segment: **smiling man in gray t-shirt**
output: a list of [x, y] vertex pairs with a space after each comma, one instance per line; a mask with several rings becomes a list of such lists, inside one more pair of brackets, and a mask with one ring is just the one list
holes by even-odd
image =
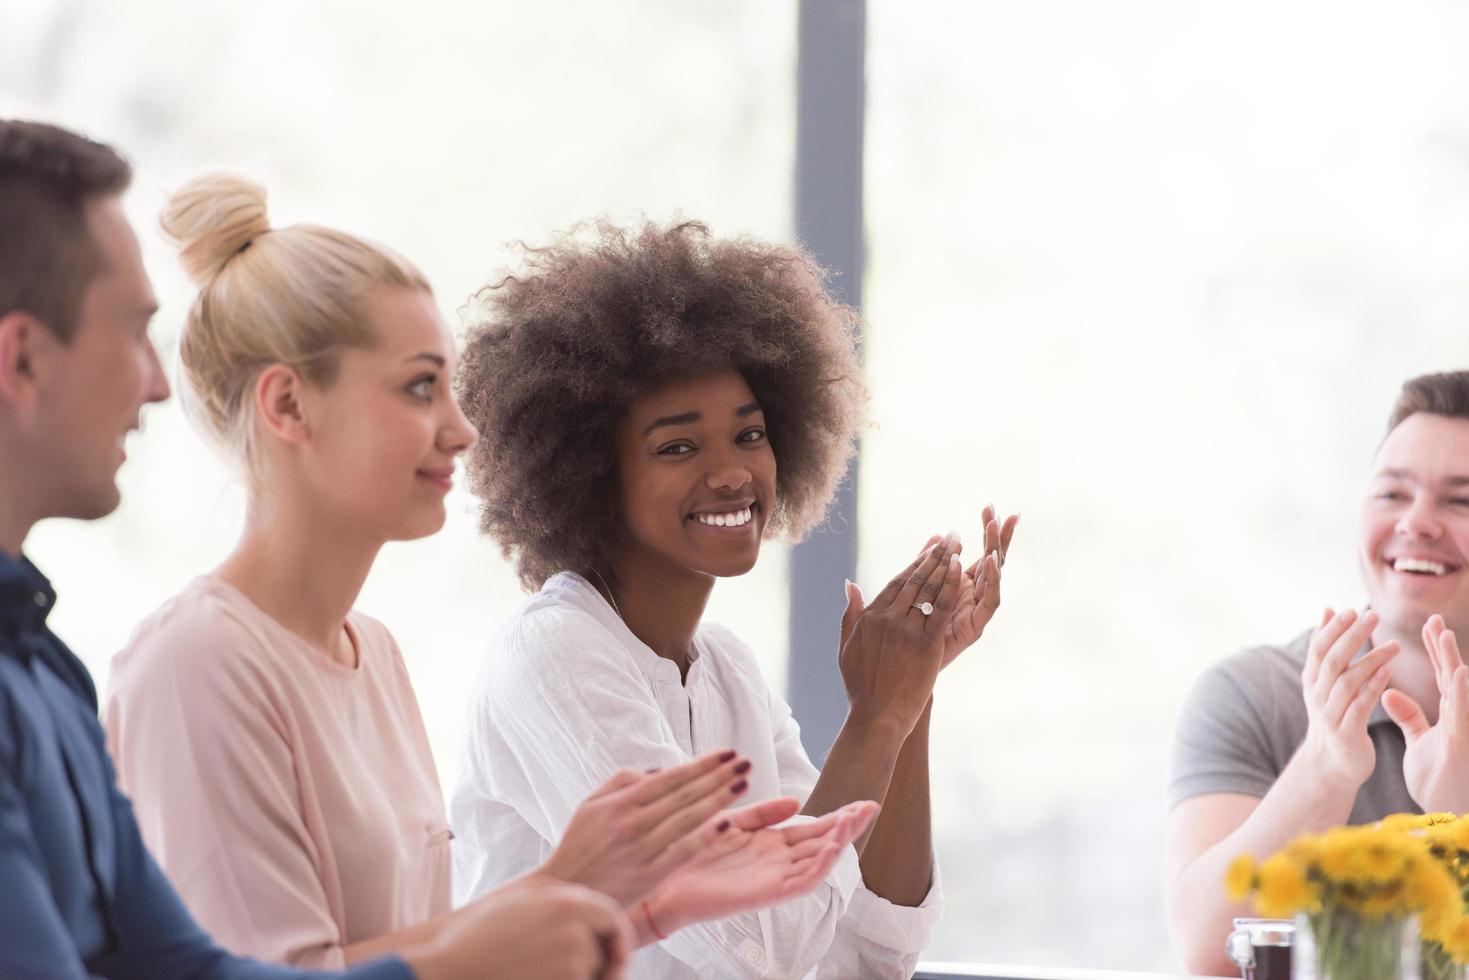
[[1174, 945], [1191, 973], [1229, 974], [1236, 970], [1223, 951], [1232, 917], [1249, 911], [1226, 900], [1224, 870], [1238, 853], [1267, 856], [1297, 835], [1345, 823], [1371, 822], [1393, 812], [1469, 811], [1469, 671], [1460, 658], [1454, 632], [1469, 629], [1469, 371], [1418, 377], [1404, 384], [1360, 506], [1357, 533], [1358, 566], [1371, 606], [1362, 612], [1325, 610], [1317, 626], [1286, 645], [1249, 648], [1217, 664], [1199, 679], [1187, 701], [1176, 731], [1164, 865], [1166, 902]]

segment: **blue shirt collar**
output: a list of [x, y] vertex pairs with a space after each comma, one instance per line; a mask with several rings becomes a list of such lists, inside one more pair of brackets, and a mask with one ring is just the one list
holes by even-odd
[[79, 695], [94, 712], [97, 706], [95, 686], [85, 666], [46, 626], [46, 620], [56, 601], [56, 593], [44, 575], [23, 556], [10, 556], [0, 551], [0, 656], [10, 656], [20, 660], [30, 669], [38, 660]]
[[49, 580], [23, 555], [13, 557], [0, 550], [0, 631], [13, 635], [44, 630], [47, 618], [56, 601], [56, 594]]

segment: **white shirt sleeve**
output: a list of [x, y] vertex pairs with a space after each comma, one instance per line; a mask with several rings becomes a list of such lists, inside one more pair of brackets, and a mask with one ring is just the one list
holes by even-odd
[[[602, 627], [574, 612], [539, 610], [523, 617], [506, 632], [476, 695], [470, 752], [481, 758], [469, 762], [455, 795], [457, 832], [467, 832], [461, 801], [477, 791], [463, 780], [486, 782], [479, 795], [505, 803], [549, 840], [559, 840], [578, 804], [618, 768], [667, 767], [687, 760], [636, 663]], [[825, 882], [805, 897], [774, 908], [683, 928], [659, 945], [688, 968], [710, 978], [801, 977], [811, 972], [827, 955], [854, 890], [861, 886], [854, 853], [848, 852]]]

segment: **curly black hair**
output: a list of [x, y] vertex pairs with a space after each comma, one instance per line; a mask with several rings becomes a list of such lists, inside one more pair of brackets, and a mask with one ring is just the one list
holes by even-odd
[[598, 221], [578, 226], [541, 248], [524, 248], [524, 269], [482, 289], [472, 300], [456, 394], [482, 436], [466, 462], [472, 491], [481, 499], [481, 530], [498, 541], [528, 590], [558, 571], [605, 568], [617, 514], [615, 428], [634, 401], [674, 379], [730, 368], [740, 372], [761, 404], [777, 469], [777, 497], [767, 530], [798, 538], [822, 519], [852, 454], [867, 400], [856, 347], [858, 314], [826, 292], [824, 271], [802, 250], [743, 238], [715, 239], [701, 222], [626, 229]]

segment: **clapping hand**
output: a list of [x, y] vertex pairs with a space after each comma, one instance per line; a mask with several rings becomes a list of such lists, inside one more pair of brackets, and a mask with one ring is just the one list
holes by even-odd
[[635, 934], [626, 916], [613, 900], [590, 889], [540, 876], [531, 876], [471, 903], [451, 915], [432, 940], [400, 951], [412, 974], [422, 980], [457, 980], [468, 976], [491, 980], [620, 980], [625, 977], [629, 958], [636, 947]]
[[[1000, 577], [1019, 518], [1017, 513], [1000, 522], [993, 506], [989, 505], [981, 512], [984, 529], [984, 550], [977, 560], [965, 569], [960, 585], [958, 605], [946, 636], [942, 666], [947, 667], [961, 653], [979, 639], [1000, 605]], [[956, 549], [962, 551], [962, 544]]]
[[840, 628], [838, 661], [852, 714], [895, 727], [905, 739], [930, 701], [934, 682], [942, 665], [946, 637], [958, 606], [962, 572], [956, 535], [952, 533], [937, 544], [925, 548], [913, 562], [888, 583], [881, 593], [865, 606], [855, 584], [848, 582], [848, 606]]
[[[984, 548], [977, 560], [963, 570], [958, 587], [956, 606], [944, 634], [944, 646], [940, 669], [949, 665], [966, 649], [978, 640], [998, 609], [1001, 599], [1001, 574], [1020, 515], [1014, 514], [1000, 521], [992, 504], [983, 508]], [[847, 583], [848, 606], [843, 617], [840, 645], [844, 649], [852, 628], [864, 608], [861, 592], [856, 583]], [[925, 552], [951, 539], [954, 554], [962, 553], [962, 542], [952, 532], [950, 538], [931, 536], [924, 546]]]
[[777, 798], [722, 814], [733, 825], [648, 896], [646, 913], [655, 932], [666, 934], [688, 925], [764, 908], [808, 894], [824, 880], [845, 847], [864, 833], [880, 808], [871, 801], [854, 802], [810, 822], [781, 827], [770, 826], [794, 815], [800, 805], [794, 798]]
[[1445, 811], [1461, 813], [1469, 809], [1469, 668], [1463, 663], [1454, 632], [1446, 627], [1443, 617], [1434, 613], [1424, 625], [1422, 635], [1440, 695], [1437, 723], [1430, 726], [1420, 706], [1404, 692], [1390, 690], [1383, 696], [1383, 704], [1389, 715], [1404, 732], [1406, 747], [1403, 766], [1406, 784], [1412, 798], [1427, 812]]
[[590, 887], [626, 904], [640, 898], [718, 839], [729, 828], [726, 820], [710, 820], [747, 791], [750, 763], [731, 750], [710, 753], [685, 764], [652, 773], [619, 770], [577, 809], [554, 852], [540, 869], [541, 875]]
[[1371, 609], [1359, 615], [1352, 609], [1338, 614], [1327, 608], [1318, 629], [1312, 634], [1302, 674], [1303, 695], [1308, 717], [1307, 734], [1300, 751], [1310, 754], [1313, 769], [1320, 777], [1333, 777], [1356, 788], [1364, 782], [1374, 769], [1376, 753], [1366, 724], [1388, 681], [1387, 663], [1401, 651], [1398, 641], [1389, 641], [1353, 661], [1354, 657], [1370, 639], [1379, 618]]

